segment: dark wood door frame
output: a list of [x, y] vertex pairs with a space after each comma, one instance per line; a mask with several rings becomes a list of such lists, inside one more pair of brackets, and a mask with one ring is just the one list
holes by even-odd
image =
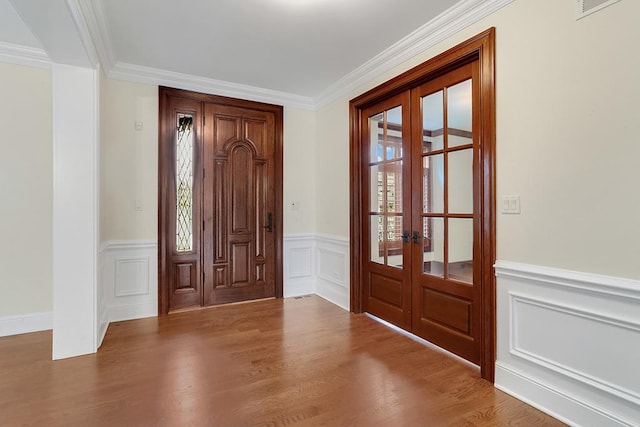
[[495, 237], [495, 86], [495, 28], [491, 28], [470, 39], [378, 86], [350, 101], [350, 262], [351, 266], [350, 281], [351, 312], [361, 313], [363, 309], [363, 259], [367, 253], [367, 248], [362, 247], [361, 237], [365, 230], [362, 220], [361, 199], [363, 193], [362, 168], [367, 166], [363, 161], [361, 131], [363, 122], [368, 119], [361, 114], [365, 108], [437, 77], [470, 62], [479, 61], [480, 107], [479, 119], [482, 175], [481, 190], [482, 241], [481, 302], [481, 344], [480, 365], [482, 377], [493, 383], [495, 377], [496, 305], [495, 277], [493, 269], [496, 248]]
[[[159, 86], [159, 126], [158, 157], [158, 315], [165, 315], [169, 313], [169, 276], [168, 264], [172, 248], [169, 249], [167, 224], [172, 218], [169, 206], [172, 183], [168, 177], [171, 170], [172, 152], [167, 141], [173, 139], [172, 135], [175, 130], [175, 125], [168, 117], [171, 99], [181, 98], [188, 101], [202, 104], [207, 103], [264, 111], [273, 113], [275, 118], [275, 201], [274, 205], [273, 226], [275, 237], [275, 298], [282, 298], [283, 294], [283, 107], [276, 105], [200, 93]], [[199, 143], [197, 147], [198, 153], [196, 158], [201, 158], [203, 154], [203, 144]], [[202, 283], [201, 274], [198, 280]], [[195, 197], [202, 197], [201, 193]]]

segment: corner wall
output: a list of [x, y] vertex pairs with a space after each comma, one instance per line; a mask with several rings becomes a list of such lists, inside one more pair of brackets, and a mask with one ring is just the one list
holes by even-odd
[[52, 328], [53, 225], [52, 220], [53, 186], [53, 156], [51, 74], [50, 70], [10, 64], [0, 63], [0, 126], [2, 133], [0, 140], [0, 234], [2, 241], [0, 251], [0, 336]]

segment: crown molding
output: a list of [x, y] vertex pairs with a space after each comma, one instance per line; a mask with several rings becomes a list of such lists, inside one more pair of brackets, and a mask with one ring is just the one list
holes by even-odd
[[0, 42], [0, 61], [2, 62], [47, 69], [51, 69], [52, 63], [51, 61], [43, 49], [12, 44], [10, 43]]
[[70, 13], [74, 25], [85, 52], [88, 62], [92, 68], [95, 68], [98, 64], [100, 60], [98, 56], [91, 32], [89, 28], [87, 19], [83, 12], [80, 4], [80, 0], [66, 0], [67, 7]]
[[312, 98], [289, 93], [212, 79], [125, 63], [117, 62], [114, 67], [106, 71], [108, 77], [149, 84], [169, 86], [182, 89], [250, 100], [269, 103], [310, 110], [314, 110], [315, 106]]
[[103, 69], [109, 70], [116, 62], [109, 29], [106, 18], [102, 1], [98, 0], [77, 0], [77, 4], [82, 16], [85, 25], [91, 38], [93, 48]]
[[432, 47], [471, 25], [490, 15], [516, 0], [462, 0], [444, 12], [360, 66], [334, 83], [318, 96], [314, 98], [315, 109], [319, 109], [345, 96], [351, 95], [356, 89], [367, 84], [399, 65]]

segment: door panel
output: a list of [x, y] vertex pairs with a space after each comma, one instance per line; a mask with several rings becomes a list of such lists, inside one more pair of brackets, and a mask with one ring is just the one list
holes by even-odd
[[275, 210], [275, 118], [274, 113], [207, 103], [205, 107], [204, 186], [204, 209], [205, 215], [203, 239], [204, 245], [203, 265], [205, 273], [204, 286], [204, 305], [209, 305], [275, 296], [275, 235], [273, 225], [273, 214]]
[[410, 120], [409, 109], [410, 98], [408, 92], [389, 99], [365, 111], [364, 116], [367, 120], [364, 131], [364, 139], [368, 143], [362, 154], [362, 162], [369, 166], [364, 168], [362, 178], [366, 184], [362, 202], [363, 221], [368, 231], [361, 236], [363, 248], [369, 248], [366, 260], [366, 273], [363, 284], [364, 296], [363, 304], [366, 311], [406, 329], [411, 327], [411, 299], [409, 238], [411, 199], [411, 192], [409, 176], [410, 164], [407, 160], [410, 152], [410, 133], [407, 126]]
[[[414, 140], [422, 140], [422, 144], [415, 144], [413, 154], [413, 181], [420, 189], [418, 193], [422, 200], [413, 211], [413, 230], [421, 229], [424, 234], [422, 244], [414, 245], [413, 251], [414, 257], [430, 261], [414, 265], [412, 270], [413, 302], [412, 330], [416, 334], [475, 363], [480, 363], [480, 312], [478, 308], [481, 296], [476, 266], [481, 242], [479, 204], [481, 177], [478, 165], [479, 148], [474, 127], [473, 111], [478, 109], [477, 98], [473, 96], [473, 81], [477, 79], [477, 63], [473, 62], [411, 90], [413, 120], [423, 126], [413, 130]], [[425, 151], [423, 146], [431, 146], [431, 150]], [[442, 102], [442, 107], [437, 107], [436, 102]]]

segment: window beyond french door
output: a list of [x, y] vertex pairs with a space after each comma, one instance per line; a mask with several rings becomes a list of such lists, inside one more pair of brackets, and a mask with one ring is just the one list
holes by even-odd
[[[352, 101], [352, 170], [359, 176], [352, 185], [352, 260], [354, 267], [352, 282], [362, 287], [352, 294], [354, 312], [365, 311], [392, 323], [481, 366], [484, 378], [493, 379], [495, 294], [491, 267], [495, 259], [493, 168], [493, 29]], [[407, 89], [393, 91], [395, 86]]]

